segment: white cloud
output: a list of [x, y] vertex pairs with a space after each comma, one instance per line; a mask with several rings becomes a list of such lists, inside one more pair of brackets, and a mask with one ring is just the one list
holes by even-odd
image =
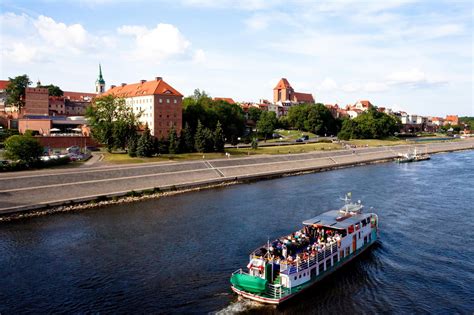
[[352, 83], [347, 83], [342, 86], [342, 91], [349, 93], [353, 93], [359, 91], [360, 91], [360, 86], [358, 84]]
[[63, 48], [70, 49], [77, 52], [87, 48], [93, 44], [90, 42], [97, 39], [87, 32], [81, 24], [66, 25], [66, 24], [54, 21], [52, 18], [41, 15], [37, 20], [33, 21], [33, 24], [42, 39], [47, 43], [58, 48]]
[[193, 57], [193, 62], [196, 63], [204, 63], [206, 60], [206, 55], [204, 51], [205, 50], [199, 49], [195, 51]]
[[110, 37], [97, 37], [90, 33], [80, 24], [74, 24], [68, 25], [61, 22], [57, 22], [50, 17], [41, 15], [36, 18], [24, 14], [18, 15], [8, 12], [0, 16], [0, 22], [2, 27], [1, 36], [2, 45], [1, 56], [10, 62], [19, 64], [40, 61], [52, 60], [59, 56], [63, 57], [69, 54], [82, 54], [95, 50], [98, 46], [113, 47], [114, 43], [114, 39]]
[[338, 87], [337, 83], [333, 79], [329, 78], [325, 78], [317, 87], [318, 90], [323, 91], [333, 91], [337, 89]]
[[155, 28], [149, 29], [143, 26], [125, 25], [117, 29], [119, 34], [131, 35], [136, 38], [133, 44], [128, 46], [131, 50], [130, 56], [134, 59], [154, 61], [158, 63], [163, 60], [172, 56], [183, 54], [187, 51], [191, 44], [182, 34], [177, 27], [170, 24], [159, 23]]
[[363, 87], [363, 89], [365, 92], [374, 93], [386, 91], [388, 88], [387, 84], [383, 82], [366, 82]]
[[11, 44], [11, 48], [7, 49], [3, 48], [1, 52], [1, 56], [6, 59], [5, 60], [16, 63], [29, 63], [37, 60], [41, 60], [41, 57], [37, 48], [30, 46], [26, 46], [22, 43], [17, 42]]
[[429, 76], [424, 72], [417, 68], [401, 71], [397, 71], [390, 74], [386, 77], [388, 85], [394, 85], [405, 86], [413, 88], [426, 87], [436, 85], [444, 84], [447, 82], [443, 80], [434, 76]]
[[7, 12], [7, 13], [0, 15], [0, 24], [2, 28], [7, 29], [25, 29], [27, 25], [29, 17], [25, 14], [18, 15], [14, 13], [10, 12]]

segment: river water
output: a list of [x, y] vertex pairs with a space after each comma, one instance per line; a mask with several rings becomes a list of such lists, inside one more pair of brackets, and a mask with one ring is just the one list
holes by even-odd
[[[430, 161], [398, 165], [394, 163], [372, 165], [277, 179], [169, 197], [156, 200], [73, 213], [60, 214], [0, 224], [0, 314], [65, 312], [70, 313], [98, 312], [103, 313], [171, 313], [247, 312], [296, 314], [301, 313], [395, 313], [400, 314], [423, 313], [474, 313], [474, 150], [455, 153], [434, 155]], [[277, 308], [241, 301], [229, 289], [230, 272], [247, 265], [249, 252], [267, 241], [300, 228], [301, 221], [341, 205], [339, 198], [349, 191], [380, 217], [380, 241], [374, 248], [300, 296]]]

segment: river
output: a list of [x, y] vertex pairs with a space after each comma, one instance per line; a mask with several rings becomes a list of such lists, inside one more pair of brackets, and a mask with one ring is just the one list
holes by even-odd
[[[0, 224], [0, 314], [35, 313], [198, 313], [242, 311], [252, 313], [392, 313], [397, 314], [420, 313], [473, 313], [474, 304], [474, 150], [454, 153], [433, 155], [430, 161], [407, 164], [386, 163], [283, 178], [179, 195], [144, 202], [8, 222]], [[380, 216], [380, 241], [372, 249], [313, 288], [278, 308], [240, 301], [230, 290], [229, 279], [231, 272], [248, 264], [248, 253], [270, 239], [290, 233], [300, 227], [303, 220], [343, 205], [339, 198], [349, 191]]]

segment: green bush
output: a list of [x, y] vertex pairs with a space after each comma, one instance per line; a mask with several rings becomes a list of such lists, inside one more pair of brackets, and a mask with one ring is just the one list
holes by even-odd
[[37, 139], [30, 136], [14, 135], [5, 140], [5, 148], [4, 157], [10, 160], [17, 161], [21, 161], [27, 164], [33, 163], [39, 159], [43, 152], [43, 148]]

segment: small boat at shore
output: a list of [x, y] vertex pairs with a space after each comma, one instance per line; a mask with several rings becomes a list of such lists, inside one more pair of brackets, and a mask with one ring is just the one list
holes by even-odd
[[409, 153], [403, 154], [399, 153], [399, 157], [395, 160], [397, 163], [406, 163], [422, 161], [431, 159], [430, 158], [430, 155], [426, 154], [421, 154], [417, 153], [416, 147], [413, 153]]
[[361, 202], [353, 203], [349, 192], [344, 200], [345, 204], [341, 209], [328, 211], [308, 220], [303, 221], [303, 228], [287, 236], [281, 237], [258, 248], [250, 254], [250, 260], [246, 270], [240, 269], [233, 273], [230, 280], [232, 290], [242, 297], [263, 303], [277, 305], [293, 297], [314, 285], [343, 266], [366, 250], [376, 242], [378, 234], [378, 216], [373, 213], [362, 213], [363, 206]]

